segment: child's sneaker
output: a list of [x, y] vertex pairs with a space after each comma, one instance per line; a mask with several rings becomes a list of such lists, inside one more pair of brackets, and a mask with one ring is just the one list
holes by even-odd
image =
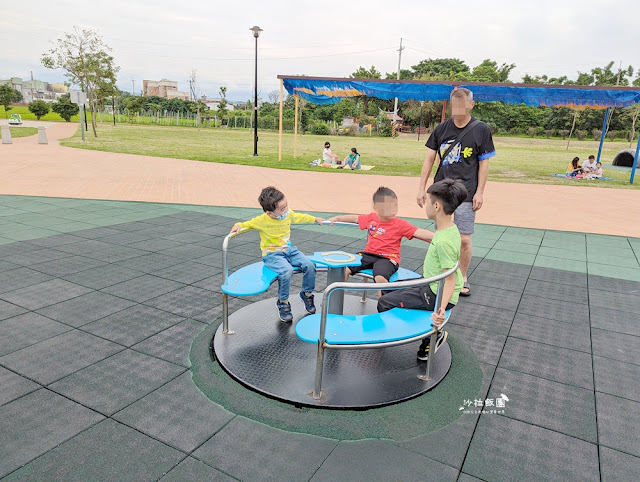
[[310, 314], [315, 314], [316, 312], [316, 308], [314, 302], [314, 295], [312, 294], [308, 296], [305, 295], [304, 292], [300, 292], [299, 294], [305, 306], [305, 310]]
[[280, 321], [285, 322], [292, 322], [293, 318], [289, 301], [283, 302], [278, 301], [277, 299], [276, 304], [278, 309]]
[[[430, 345], [430, 337], [423, 339], [418, 352], [417, 355], [418, 360], [427, 361], [429, 357]], [[448, 336], [448, 331], [438, 331], [435, 346], [434, 353], [436, 353], [442, 344], [447, 340]]]

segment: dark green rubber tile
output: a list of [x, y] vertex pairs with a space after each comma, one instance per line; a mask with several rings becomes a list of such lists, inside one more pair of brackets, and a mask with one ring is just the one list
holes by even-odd
[[190, 373], [186, 372], [180, 376], [114, 415], [115, 419], [169, 445], [185, 452], [191, 452], [202, 444], [229, 422], [235, 415], [209, 400], [192, 382]]
[[70, 481], [109, 480], [125, 481], [158, 480], [184, 457], [182, 453], [112, 420], [105, 420], [69, 440], [12, 474], [8, 480], [58, 480]]
[[122, 350], [121, 346], [77, 330], [72, 330], [10, 354], [0, 357], [1, 364], [20, 374], [45, 385], [53, 382]]
[[508, 334], [515, 315], [514, 311], [500, 309], [469, 303], [462, 302], [457, 304], [451, 313], [450, 322], [472, 328], [506, 335]]
[[492, 365], [497, 365], [507, 337], [503, 335], [469, 327], [455, 324], [451, 321], [447, 326], [447, 331], [451, 334], [458, 336], [469, 346], [471, 347], [480, 361]]
[[131, 346], [183, 321], [183, 317], [142, 305], [136, 305], [84, 326], [83, 330], [122, 345]]
[[530, 375], [498, 368], [491, 386], [488, 398], [494, 400], [504, 394], [510, 399], [506, 403], [504, 415], [511, 418], [566, 434], [593, 443], [597, 443], [597, 436], [595, 398], [593, 391], [559, 383]]
[[316, 436], [282, 431], [242, 417], [236, 417], [192, 454], [196, 458], [236, 478], [243, 480], [309, 480], [336, 446], [337, 441]]
[[481, 415], [462, 471], [485, 480], [532, 481], [564, 480], [599, 481], [598, 453], [596, 445], [553, 431], [499, 415]]
[[[54, 393], [45, 389], [40, 389], [0, 407], [0, 477], [4, 476], [18, 468], [103, 419], [101, 415]], [[52, 480], [49, 475], [48, 480]]]
[[618, 333], [597, 329], [592, 329], [592, 335], [593, 353], [596, 355], [621, 361], [640, 366], [640, 359], [638, 355], [640, 352], [640, 337], [626, 335]]
[[637, 480], [640, 469], [640, 458], [605, 447], [600, 447], [600, 462], [603, 482], [625, 482]]
[[198, 334], [205, 328], [206, 324], [193, 320], [185, 320], [133, 346], [132, 349], [142, 352], [185, 367], [190, 367], [189, 352], [191, 344]]
[[61, 277], [64, 279], [79, 285], [98, 290], [126, 281], [142, 276], [141, 272], [114, 264], [108, 264], [101, 266]]
[[583, 324], [565, 323], [538, 317], [528, 314], [518, 313], [516, 315], [509, 335], [514, 337], [574, 350], [591, 353], [591, 339], [589, 325]]
[[39, 342], [73, 329], [70, 327], [52, 320], [33, 312], [29, 312], [18, 316], [0, 321], [0, 356], [8, 354]]
[[351, 442], [341, 441], [310, 480], [314, 482], [344, 480], [404, 480], [409, 481], [422, 480], [445, 481], [455, 481], [458, 474], [457, 470], [406, 449], [395, 446], [388, 442], [375, 440], [366, 440]]
[[593, 380], [591, 356], [590, 354], [530, 341], [509, 337], [505, 345], [498, 367], [524, 373], [562, 383], [588, 389], [593, 389]]
[[469, 277], [470, 284], [477, 285], [522, 293], [527, 282], [527, 278], [510, 275], [499, 274], [489, 271], [479, 271], [472, 273]]
[[74, 400], [103, 414], [110, 415], [132, 403], [176, 377], [185, 370], [184, 368], [131, 350], [125, 350], [79, 371], [49, 386], [51, 390]]
[[588, 304], [588, 294], [586, 289], [576, 289], [576, 287], [564, 284], [546, 281], [535, 280], [529, 279], [524, 292], [525, 296], [537, 297], [542, 300], [552, 299], [564, 302], [570, 304]]
[[597, 391], [640, 402], [640, 370], [640, 366], [630, 364], [620, 361], [602, 357], [594, 356], [594, 368], [596, 389]]
[[595, 306], [605, 308], [614, 309], [618, 311], [622, 311], [637, 314], [640, 319], [640, 293], [629, 294], [600, 291], [596, 288], [589, 291], [589, 300], [590, 306]]
[[54, 305], [50, 305], [37, 311], [47, 317], [75, 327], [80, 327], [97, 320], [130, 307], [135, 304], [134, 302], [98, 291], [94, 291]]
[[4, 368], [0, 367], [0, 387], [3, 387], [0, 391], [0, 405], [3, 405], [15, 399], [40, 388], [41, 386], [23, 377]]
[[229, 482], [237, 480], [191, 457], [188, 457], [175, 467], [160, 480], [164, 482], [205, 481], [218, 482]]
[[0, 293], [3, 293], [16, 290], [44, 282], [52, 279], [52, 276], [24, 267], [16, 267], [18, 269], [0, 272]]
[[518, 307], [518, 312], [554, 320], [572, 323], [589, 324], [589, 307], [587, 304], [573, 303], [569, 303], [557, 300], [548, 299], [544, 299], [537, 296], [524, 294]]
[[609, 447], [635, 456], [640, 458], [640, 403], [630, 400], [606, 394], [600, 392], [596, 392], [599, 438], [599, 443], [603, 446]]
[[220, 298], [210, 291], [193, 286], [187, 286], [149, 300], [144, 304], [185, 317], [190, 318], [213, 308], [220, 303]]
[[534, 266], [529, 275], [529, 279], [571, 285], [577, 290], [587, 287], [587, 275], [584, 273], [579, 273], [557, 269]]
[[101, 291], [126, 299], [138, 302], [143, 302], [185, 286], [184, 284], [149, 275], [143, 275], [143, 276], [108, 287]]
[[593, 328], [640, 337], [640, 323], [638, 323], [638, 316], [632, 313], [614, 310], [607, 308], [591, 307], [590, 312], [591, 324]]

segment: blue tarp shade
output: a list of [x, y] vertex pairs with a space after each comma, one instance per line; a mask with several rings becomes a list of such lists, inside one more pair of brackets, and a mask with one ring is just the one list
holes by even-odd
[[[366, 96], [387, 100], [397, 98], [401, 101], [427, 101], [448, 100], [453, 87], [452, 83], [419, 83], [386, 81], [380, 82], [351, 79], [322, 79], [281, 77], [287, 91], [315, 104], [333, 104], [343, 98], [351, 97]], [[640, 102], [640, 88], [626, 90], [542, 86], [461, 84], [455, 84], [472, 90], [475, 101], [499, 101], [509, 104], [524, 104], [532, 106], [559, 106], [604, 108], [612, 106], [617, 107], [624, 107]]]

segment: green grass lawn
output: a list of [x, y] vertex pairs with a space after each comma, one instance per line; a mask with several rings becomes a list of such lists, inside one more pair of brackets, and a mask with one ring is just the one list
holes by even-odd
[[[352, 172], [338, 171], [346, 175], [362, 175], [371, 174], [419, 176], [425, 154], [424, 135], [418, 143], [416, 136], [401, 137], [397, 139], [374, 137], [317, 136], [308, 134], [298, 136], [298, 157], [293, 159], [294, 136], [287, 133], [283, 135], [283, 150], [282, 161], [278, 162], [278, 133], [259, 131], [258, 158], [253, 157], [253, 133], [245, 130], [201, 129], [176, 127], [136, 126], [99, 124], [98, 139], [88, 134], [83, 144], [79, 131], [72, 137], [60, 143], [65, 146], [112, 152], [190, 159], [202, 161], [252, 165], [288, 169], [326, 171], [322, 168], [308, 166], [308, 162], [321, 157], [323, 143], [328, 139], [332, 145], [332, 151], [343, 157], [355, 146], [361, 154], [363, 164], [376, 166], [373, 170]], [[585, 159], [591, 154], [597, 155], [598, 141], [571, 141], [568, 151], [566, 140], [496, 137], [495, 142], [498, 155], [490, 160], [490, 181], [610, 187], [636, 189], [640, 183], [629, 185], [629, 172], [605, 168], [605, 175], [616, 179], [612, 181], [572, 180], [552, 177], [551, 173], [563, 173], [569, 161], [575, 156]], [[609, 163], [621, 149], [628, 147], [627, 143], [606, 141], [604, 146], [602, 158], [603, 163]]]
[[9, 127], [12, 138], [15, 138], [31, 136], [37, 134], [38, 129], [33, 127]]
[[[13, 113], [20, 114], [23, 120], [37, 120], [36, 116], [28, 110], [28, 107], [24, 106], [13, 106], [8, 112], [9, 118]], [[54, 112], [50, 111], [47, 115], [43, 116], [40, 120], [47, 121], [59, 121], [64, 122], [64, 119]], [[4, 106], [0, 106], [0, 118], [5, 118], [5, 113]], [[79, 122], [79, 115], [71, 117], [71, 122]], [[88, 114], [88, 119], [91, 119], [89, 111]]]

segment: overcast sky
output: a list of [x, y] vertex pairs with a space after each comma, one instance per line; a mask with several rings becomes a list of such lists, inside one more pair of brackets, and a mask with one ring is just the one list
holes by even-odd
[[253, 70], [254, 40], [249, 28], [256, 24], [264, 29], [258, 41], [258, 86], [262, 97], [279, 88], [278, 74], [346, 77], [359, 66], [374, 66], [383, 73], [397, 71], [399, 40], [403, 37], [402, 68], [407, 68], [426, 58], [457, 57], [473, 67], [486, 58], [517, 65], [509, 80], [519, 82], [524, 74], [577, 77], [577, 71], [586, 71], [612, 60], [640, 69], [640, 2], [632, 0], [543, 0], [523, 2], [502, 0], [441, 2], [418, 0], [374, 1], [297, 0], [286, 2], [260, 0], [222, 1], [112, 0], [108, 1], [46, 0], [14, 1], [4, 0], [6, 4], [0, 19], [0, 78], [16, 77], [29, 78], [32, 70], [35, 78], [51, 82], [64, 81], [63, 73], [42, 68], [40, 56], [51, 47], [51, 43], [75, 26], [97, 30], [110, 47], [119, 67], [118, 87], [131, 92], [134, 79], [136, 93], [140, 93], [143, 79], [167, 78], [178, 81], [181, 90], [188, 91], [187, 80], [192, 69], [196, 69], [199, 90], [211, 97], [217, 97], [220, 86], [228, 86], [227, 99], [246, 100], [253, 96]]

